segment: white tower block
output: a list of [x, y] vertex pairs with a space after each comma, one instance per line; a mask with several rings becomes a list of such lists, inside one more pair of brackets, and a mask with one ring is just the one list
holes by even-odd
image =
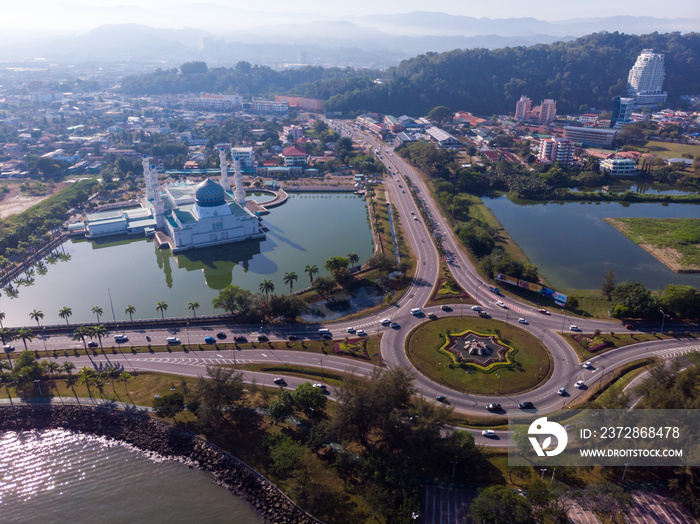
[[230, 182], [228, 178], [227, 168], [226, 153], [224, 148], [220, 148], [219, 154], [221, 174], [221, 184], [225, 191], [230, 191]]
[[235, 174], [235, 200], [240, 206], [245, 207], [245, 191], [243, 187], [241, 165], [240, 161], [238, 157], [234, 157], [233, 161]]
[[154, 192], [150, 170], [149, 164], [148, 157], [144, 154], [142, 158], [143, 174], [144, 174], [146, 190], [146, 199], [150, 201], [154, 199]]
[[164, 217], [165, 213], [164, 204], [157, 181], [157, 173], [154, 165], [150, 165], [150, 173], [152, 177], [154, 188], [155, 193], [153, 203], [155, 214], [156, 222], [156, 226], [160, 228], [164, 227]]

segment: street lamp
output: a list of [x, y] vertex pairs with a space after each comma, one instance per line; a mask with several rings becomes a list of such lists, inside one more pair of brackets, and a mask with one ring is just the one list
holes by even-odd
[[628, 465], [630, 464], [628, 463], [624, 463], [625, 469], [624, 467], [623, 475], [621, 480], [623, 481], [625, 477]]
[[40, 384], [40, 380], [34, 380], [34, 381], [37, 385], [41, 396], [43, 397], [43, 392], [42, 392]]
[[662, 324], [661, 331], [662, 335], [664, 331], [664, 324], [665, 318], [669, 316], [670, 315], [668, 315], [660, 309], [659, 311], [662, 315]]
[[543, 480], [544, 471], [545, 473], [547, 470], [546, 468], [542, 468], [541, 471], [541, 480]]

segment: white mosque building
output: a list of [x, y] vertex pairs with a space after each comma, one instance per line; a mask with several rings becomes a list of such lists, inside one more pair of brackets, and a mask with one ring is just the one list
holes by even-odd
[[154, 166], [148, 164], [148, 158], [143, 159], [144, 171], [146, 182], [146, 197], [147, 205], [156, 221], [156, 225], [168, 238], [159, 237], [170, 245], [171, 250], [175, 252], [248, 240], [264, 238], [265, 234], [261, 231], [260, 220], [255, 214], [246, 208], [245, 191], [242, 182], [241, 164], [237, 156], [233, 158], [235, 190], [231, 191], [227, 170], [226, 151], [222, 147], [219, 153], [221, 172], [221, 180], [217, 181], [208, 178], [196, 185], [170, 185], [161, 190], [158, 184], [157, 174]]

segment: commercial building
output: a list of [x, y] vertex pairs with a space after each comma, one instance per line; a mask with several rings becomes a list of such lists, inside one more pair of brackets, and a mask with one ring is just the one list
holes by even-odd
[[610, 127], [616, 129], [620, 129], [623, 125], [628, 124], [633, 122], [632, 115], [635, 105], [635, 99], [631, 97], [618, 97], [613, 100], [613, 107]]
[[458, 145], [459, 141], [453, 136], [445, 130], [433, 126], [427, 129], [426, 132], [430, 137], [434, 141], [440, 146], [447, 146]]
[[556, 101], [551, 99], [544, 99], [540, 105], [539, 124], [547, 124], [555, 120], [556, 116]]
[[303, 97], [299, 97], [283, 95], [275, 95], [275, 101], [287, 103], [289, 107], [296, 108], [305, 111], [316, 113], [323, 113], [323, 100]]
[[218, 111], [232, 111], [232, 110], [243, 107], [243, 97], [237, 94], [233, 95], [225, 95], [203, 94], [198, 98], [189, 98], [185, 100], [185, 106], [192, 109]]
[[255, 169], [256, 165], [255, 154], [253, 147], [232, 147], [231, 150], [231, 154], [232, 160], [237, 157], [239, 160], [242, 168], [246, 170]]
[[629, 72], [627, 89], [630, 96], [634, 98], [637, 105], [652, 105], [666, 102], [667, 93], [663, 92], [662, 88], [665, 75], [664, 60], [664, 54], [657, 53], [653, 53], [653, 49], [644, 49], [638, 57], [634, 65]]
[[523, 94], [516, 103], [515, 118], [517, 120], [523, 120], [526, 118], [527, 114], [531, 112], [532, 106], [532, 100], [524, 95]]
[[617, 133], [616, 129], [602, 128], [588, 128], [584, 127], [564, 126], [564, 138], [576, 144], [581, 144], [587, 146], [605, 147], [610, 148]]
[[601, 172], [616, 176], [623, 175], [637, 175], [636, 163], [635, 160], [623, 158], [610, 158], [608, 159], [604, 159], [600, 161], [600, 170]]
[[287, 113], [289, 108], [289, 103], [282, 101], [258, 100], [254, 100], [249, 103], [250, 110], [255, 112], [270, 113]]
[[283, 151], [284, 161], [284, 166], [303, 166], [306, 162], [308, 155], [303, 151], [293, 146], [285, 148]]
[[542, 162], [559, 162], [563, 165], [568, 165], [573, 163], [574, 145], [571, 141], [559, 138], [541, 139], [538, 154], [538, 159]]

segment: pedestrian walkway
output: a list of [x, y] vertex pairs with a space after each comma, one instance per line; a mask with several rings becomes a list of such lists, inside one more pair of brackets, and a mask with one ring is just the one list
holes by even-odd
[[63, 405], [77, 405], [102, 407], [127, 411], [143, 413], [152, 412], [152, 408], [146, 406], [142, 406], [115, 401], [94, 398], [70, 397], [47, 397], [45, 398], [6, 398], [0, 399], [0, 406], [35, 405], [46, 405], [50, 404]]

